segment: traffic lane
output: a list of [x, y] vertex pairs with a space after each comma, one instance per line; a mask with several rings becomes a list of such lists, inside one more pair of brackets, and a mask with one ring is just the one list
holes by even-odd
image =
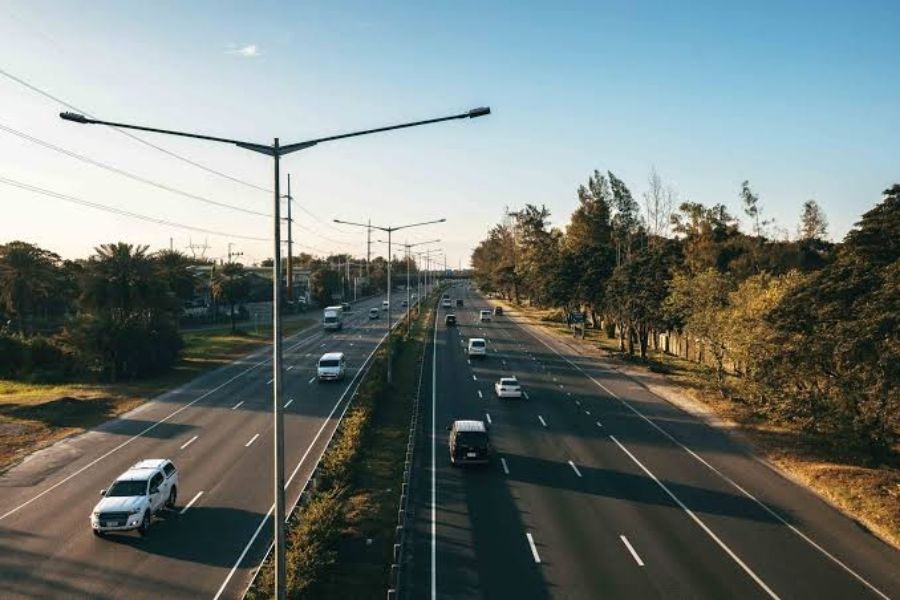
[[[56, 546], [56, 552], [53, 558], [58, 559], [61, 552], [71, 551], [72, 547], [78, 547], [86, 543], [91, 544], [96, 542], [88, 531], [89, 527], [79, 519], [74, 525], [75, 535], [70, 537], [66, 544], [59, 544], [58, 536], [54, 536], [53, 542]], [[219, 442], [215, 445], [220, 448], [227, 447], [227, 443], [238, 437], [242, 431], [248, 428], [246, 420], [232, 417], [231, 421], [233, 428], [219, 431], [222, 435], [218, 440], [212, 435], [207, 434], [203, 442], [196, 441], [192, 444], [195, 448], [202, 448], [206, 442]], [[148, 455], [140, 447], [149, 444], [159, 446], [154, 440], [147, 438], [137, 438], [134, 444], [128, 447], [128, 451], [132, 456], [121, 455], [116, 457], [120, 459], [125, 458], [128, 465]], [[192, 472], [195, 479], [200, 479], [199, 475], [205, 472], [209, 473], [208, 462], [206, 469], [195, 469], [188, 463], [180, 461], [181, 472]], [[220, 468], [213, 467], [212, 472], [225, 472], [232, 466], [230, 456], [220, 452], [217, 457], [223, 459]], [[95, 490], [99, 488], [101, 484], [88, 488], [94, 492], [88, 495], [83, 515], [88, 515], [91, 506], [96, 502]], [[114, 558], [117, 564], [127, 563], [127, 553], [118, 552]], [[51, 514], [58, 515], [64, 520], [68, 519], [68, 515], [72, 514], [70, 510], [52, 511]], [[199, 411], [201, 416], [211, 417], [214, 411], [205, 411], [195, 407], [191, 407], [191, 411]], [[117, 468], [117, 471], [102, 483], [103, 487], [126, 467]], [[52, 573], [46, 572], [51, 569], [42, 569], [42, 576], [46, 579], [52, 577]], [[72, 507], [72, 497], [66, 497], [64, 501], [68, 507]], [[186, 411], [177, 417], [191, 418], [191, 412]], [[261, 382], [257, 380], [247, 384], [251, 386], [261, 387]], [[121, 581], [113, 579], [112, 586], [121, 586]], [[95, 471], [91, 471], [90, 475], [100, 474], [102, 468]], [[167, 455], [172, 456], [171, 450], [167, 449], [162, 452]], [[245, 510], [240, 514], [252, 515], [252, 511]], [[270, 420], [263, 415], [266, 425], [270, 424]], [[99, 553], [101, 562], [103, 558], [102, 549]], [[184, 477], [182, 477], [182, 486], [184, 486]], [[155, 593], [153, 587], [151, 594]], [[253, 429], [252, 424], [248, 429]], [[208, 484], [204, 487], [211, 488]], [[242, 413], [234, 413], [238, 416]], [[55, 528], [57, 532], [61, 528]], [[157, 453], [160, 448], [156, 448]], [[90, 473], [86, 470], [85, 474]], [[126, 568], [126, 572], [130, 570]]]
[[436, 447], [437, 559], [437, 591], [440, 598], [503, 597], [546, 598], [547, 594], [543, 579], [531, 556], [520, 513], [501, 475], [496, 461], [484, 467], [458, 468], [450, 465], [446, 424], [460, 418], [484, 419], [483, 400], [479, 399], [458, 345], [456, 332], [439, 324], [437, 347]]
[[[700, 447], [716, 447], [716, 451], [702, 451], [711, 460], [741, 469], [730, 476], [734, 480], [756, 479], [759, 474], [780, 489], [780, 498], [764, 497], [765, 508], [712, 471], [608, 393], [601, 405], [615, 408], [603, 423], [627, 446], [636, 447], [635, 457], [654, 473], [661, 473], [683, 487], [679, 496], [688, 506], [700, 513], [706, 513], [705, 519], [720, 536], [776, 593], [833, 597], [878, 597], [879, 592], [889, 595], [898, 588], [896, 581], [896, 551], [876, 541], [873, 545], [873, 537], [848, 527], [843, 516], [832, 510], [826, 531], [833, 527], [844, 530], [849, 536], [840, 546], [841, 558], [860, 578], [847, 571], [796, 533], [791, 527], [805, 518], [810, 505], [823, 505], [813, 495], [785, 480], [747, 455], [739, 445], [723, 443], [721, 434], [703, 423], [665, 403], [632, 381], [622, 382], [619, 374], [589, 366], [591, 376], [644, 413], [652, 413], [656, 422], [666, 415], [665, 423], [679, 422], [682, 429], [689, 428], [695, 438], [707, 431], [712, 439], [696, 444]], [[853, 558], [860, 549], [864, 550], [864, 560]], [[717, 500], [729, 495], [735, 498], [727, 503]], [[811, 531], [809, 523], [800, 526]], [[807, 573], [807, 577], [798, 577], [798, 573]], [[752, 492], [762, 497], [755, 487]]]
[[[509, 478], [522, 483], [533, 496], [529, 504], [539, 506], [550, 553], [562, 555], [555, 563], [566, 565], [566, 570], [548, 579], [578, 597], [591, 597], [591, 590], [601, 590], [608, 595], [634, 597], [670, 597], [673, 592], [691, 597], [755, 597], [758, 591], [717, 548], [699, 539], [693, 526], [653, 483], [620, 456], [596, 426], [558, 385], [530, 384], [528, 380], [545, 377], [522, 375], [525, 388], [531, 390], [528, 400], [494, 400], [496, 431], [511, 431], [513, 435], [500, 437], [498, 451], [508, 454]], [[518, 339], [498, 340], [500, 347], [518, 346]], [[641, 558], [636, 560], [621, 536], [635, 546]], [[584, 556], [603, 556], [601, 569]], [[515, 371], [519, 365], [514, 362], [510, 365]]]

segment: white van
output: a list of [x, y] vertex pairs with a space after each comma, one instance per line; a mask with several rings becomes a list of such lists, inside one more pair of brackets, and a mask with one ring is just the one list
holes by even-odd
[[469, 357], [479, 357], [483, 358], [487, 356], [486, 341], [484, 338], [470, 338], [468, 344], [467, 353]]
[[480, 321], [482, 322], [491, 321], [491, 319], [492, 315], [491, 310], [480, 310]]
[[344, 378], [346, 366], [343, 352], [331, 352], [325, 354], [319, 359], [317, 367], [317, 381], [332, 380], [339, 380]]

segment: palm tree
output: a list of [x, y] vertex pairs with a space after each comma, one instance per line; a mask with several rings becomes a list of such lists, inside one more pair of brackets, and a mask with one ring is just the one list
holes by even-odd
[[46, 316], [57, 294], [61, 292], [62, 273], [60, 257], [54, 253], [23, 241], [14, 241], [0, 246], [0, 308], [7, 316], [15, 319], [19, 333], [32, 334], [34, 317], [41, 313]]
[[230, 310], [231, 332], [236, 331], [235, 314], [235, 305], [247, 299], [250, 289], [242, 263], [225, 263], [213, 276], [211, 291], [213, 296], [216, 300], [229, 304]]

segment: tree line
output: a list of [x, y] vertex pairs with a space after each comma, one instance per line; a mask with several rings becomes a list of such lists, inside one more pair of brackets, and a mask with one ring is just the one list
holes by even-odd
[[646, 359], [650, 350], [676, 353], [704, 362], [716, 387], [767, 418], [798, 424], [804, 431], [845, 447], [848, 443], [877, 461], [893, 455], [900, 437], [900, 183], [884, 191], [881, 201], [866, 213], [841, 243], [833, 244], [827, 240], [827, 218], [814, 199], [802, 204], [796, 235], [790, 237], [764, 214], [763, 204], [747, 180], [737, 190], [748, 229], [722, 203], [710, 206], [695, 202], [676, 202], [676, 194], [652, 171], [640, 204], [623, 181], [613, 174], [595, 171], [577, 191], [578, 203], [565, 229], [550, 227], [548, 209], [531, 205], [505, 215], [473, 251], [472, 262], [478, 286], [519, 303], [585, 313], [587, 324], [617, 338], [620, 352]]
[[[236, 326], [236, 307], [254, 298], [248, 271], [237, 261], [215, 266], [211, 261], [193, 259], [173, 249], [150, 253], [148, 247], [120, 242], [100, 245], [87, 260], [64, 260], [56, 253], [19, 240], [0, 245], [0, 377], [46, 381], [73, 379], [130, 380], [156, 375], [173, 368], [183, 344], [179, 325], [185, 305], [202, 294], [208, 294], [214, 302], [229, 309], [232, 331]], [[352, 263], [351, 276], [365, 271], [365, 262], [345, 255], [324, 258], [302, 255], [294, 258], [294, 266], [310, 270], [310, 292], [313, 300], [325, 305], [343, 290], [345, 299], [353, 297], [352, 280], [347, 280], [345, 264]], [[386, 284], [386, 260], [381, 257], [370, 262], [368, 285], [358, 294], [380, 292]], [[211, 278], [200, 281], [195, 267], [205, 264], [211, 268]], [[406, 262], [395, 258], [392, 267], [395, 273], [406, 275]], [[271, 300], [271, 283], [266, 296], [259, 300]]]

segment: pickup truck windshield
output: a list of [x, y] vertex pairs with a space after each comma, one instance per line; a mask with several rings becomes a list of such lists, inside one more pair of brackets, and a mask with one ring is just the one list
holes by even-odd
[[109, 497], [124, 497], [141, 496], [145, 495], [147, 488], [147, 480], [139, 480], [135, 481], [117, 481], [111, 486], [106, 495]]

